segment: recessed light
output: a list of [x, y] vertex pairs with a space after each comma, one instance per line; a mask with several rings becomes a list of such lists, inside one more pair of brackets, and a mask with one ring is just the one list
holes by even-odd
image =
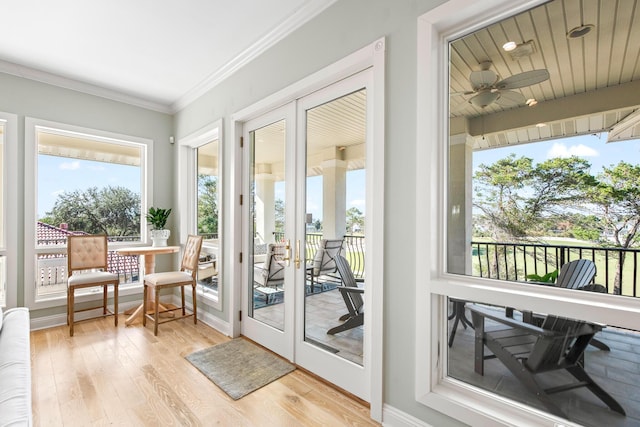
[[509, 41], [502, 46], [504, 50], [508, 52], [514, 50], [517, 46], [516, 42], [513, 41]]
[[527, 99], [525, 103], [529, 106], [533, 106], [537, 104], [537, 100], [532, 98], [531, 99]]
[[548, 125], [544, 123], [537, 123], [535, 126], [539, 128], [544, 127], [545, 127]]
[[567, 38], [572, 39], [580, 38], [585, 36], [592, 31], [595, 27], [594, 25], [590, 24], [585, 24], [587, 25], [582, 25], [574, 28], [570, 30], [567, 33]]

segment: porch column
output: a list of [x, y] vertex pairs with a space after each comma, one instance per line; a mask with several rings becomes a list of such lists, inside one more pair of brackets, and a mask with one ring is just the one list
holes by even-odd
[[[255, 174], [255, 194], [256, 238], [262, 242], [267, 243], [275, 243], [274, 235], [275, 229], [275, 189], [274, 176], [270, 173], [264, 172]], [[261, 169], [270, 169], [268, 165], [258, 168]]]
[[461, 274], [472, 275], [471, 239], [472, 235], [472, 162], [473, 156], [472, 139], [469, 134], [450, 135], [449, 160], [450, 169], [449, 184], [448, 228], [447, 263], [448, 272]]
[[337, 159], [333, 159], [322, 162], [323, 178], [323, 238], [328, 239], [341, 238], [344, 236], [346, 228], [346, 180], [347, 162]]

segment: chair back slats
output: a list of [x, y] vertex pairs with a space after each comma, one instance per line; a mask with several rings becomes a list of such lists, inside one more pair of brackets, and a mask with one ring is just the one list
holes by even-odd
[[[541, 372], [558, 369], [559, 366], [569, 366], [575, 363], [585, 350], [590, 338], [585, 340], [578, 341], [579, 337], [584, 336], [586, 332], [592, 331], [586, 322], [566, 318], [557, 316], [548, 315], [542, 323], [541, 328], [558, 332], [557, 334], [549, 336], [541, 336], [539, 337], [533, 350], [526, 361], [526, 366], [534, 372]], [[594, 333], [588, 334], [586, 335], [592, 337]]]
[[[355, 278], [346, 258], [338, 254], [335, 258], [336, 267], [340, 276], [345, 287], [357, 287], [357, 283]], [[364, 304], [364, 300], [361, 294], [353, 293], [349, 294], [356, 311], [360, 311]]]
[[201, 249], [203, 240], [203, 236], [189, 235], [186, 242], [180, 267], [181, 271], [189, 271], [192, 275], [195, 281], [198, 268], [199, 260], [199, 256]]
[[567, 263], [562, 266], [557, 279], [556, 286], [564, 288], [575, 289], [588, 285], [593, 279], [596, 273], [596, 267], [592, 260], [585, 259], [579, 259]]

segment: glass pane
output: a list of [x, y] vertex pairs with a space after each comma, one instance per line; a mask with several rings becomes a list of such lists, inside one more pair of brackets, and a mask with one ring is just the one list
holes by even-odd
[[[36, 256], [36, 281], [37, 297], [66, 291], [66, 237], [70, 234], [107, 234], [111, 242], [141, 242], [141, 201], [142, 165], [144, 148], [138, 144], [123, 142], [110, 142], [78, 137], [61, 132], [37, 129], [36, 135], [38, 147], [37, 168], [37, 201], [36, 248], [43, 251]], [[122, 283], [131, 283], [139, 280], [139, 265], [137, 256], [122, 256], [110, 250], [109, 255], [109, 270], [120, 275]], [[51, 249], [59, 246], [59, 251]]]
[[[596, 79], [591, 62], [594, 51], [612, 63], [638, 62], [637, 50], [629, 58], [614, 47], [628, 42], [629, 32], [640, 30], [640, 21], [630, 21], [624, 9], [599, 10], [588, 6], [596, 25], [591, 34], [567, 41], [566, 22], [546, 20], [570, 3], [576, 8], [585, 2], [554, 0], [451, 42], [449, 76], [450, 92], [447, 263], [448, 272], [517, 282], [552, 281], [564, 265], [575, 259], [589, 259], [596, 264], [596, 274], [589, 283], [603, 285], [610, 294], [637, 297], [640, 293], [640, 157], [628, 153], [639, 153], [640, 147], [637, 105], [604, 106], [601, 89], [620, 90], [637, 77], [638, 73], [613, 72], [608, 83], [606, 77]], [[517, 30], [522, 22], [546, 35], [537, 39], [534, 33], [524, 37]], [[515, 50], [505, 51], [501, 44], [516, 39]], [[597, 40], [616, 37], [617, 43], [603, 46]], [[565, 53], [558, 58], [553, 46], [563, 46]], [[593, 113], [585, 115], [584, 105], [591, 105]], [[607, 15], [606, 23], [594, 16]], [[636, 2], [623, 2], [627, 8]]]
[[[363, 332], [364, 247], [366, 150], [366, 90], [361, 90], [307, 111], [307, 148], [306, 227], [305, 340], [327, 351], [361, 365], [363, 361]], [[335, 256], [344, 256], [344, 264], [336, 263]], [[340, 287], [349, 287], [352, 291], [343, 293], [339, 292]]]
[[[635, 349], [640, 343], [640, 331], [620, 328], [613, 325], [603, 325], [541, 313], [470, 302], [449, 298], [449, 330], [448, 375], [457, 379], [502, 396], [560, 416], [584, 426], [619, 426], [636, 425], [639, 421], [632, 412], [638, 407], [640, 360]], [[569, 372], [579, 376], [585, 371], [591, 380], [613, 399], [610, 406], [585, 386], [551, 394], [542, 390], [579, 382]], [[627, 413], [626, 418], [617, 412], [620, 408]]]
[[219, 140], [214, 140], [197, 148], [197, 229], [198, 235], [203, 235], [204, 239], [198, 274], [198, 283], [205, 293], [211, 293], [216, 296], [218, 295], [219, 241], [219, 184], [220, 180], [219, 173]]
[[285, 121], [283, 120], [249, 133], [252, 157], [251, 162], [251, 212], [250, 219], [253, 232], [253, 243], [249, 257], [253, 266], [249, 273], [254, 286], [248, 299], [252, 302], [250, 309], [250, 316], [279, 330], [284, 330], [284, 308], [285, 294], [284, 290], [285, 246], [284, 242], [286, 201], [285, 196]]

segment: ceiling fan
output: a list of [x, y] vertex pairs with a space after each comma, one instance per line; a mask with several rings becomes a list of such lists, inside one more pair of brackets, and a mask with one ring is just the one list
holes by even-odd
[[480, 64], [481, 70], [472, 72], [469, 77], [472, 90], [464, 93], [466, 95], [475, 94], [467, 101], [477, 107], [484, 108], [493, 103], [505, 106], [512, 106], [524, 104], [525, 100], [524, 96], [520, 93], [511, 90], [536, 84], [549, 79], [549, 72], [545, 69], [538, 69], [524, 72], [499, 80], [499, 75], [494, 71], [490, 69], [492, 61], [485, 61]]

